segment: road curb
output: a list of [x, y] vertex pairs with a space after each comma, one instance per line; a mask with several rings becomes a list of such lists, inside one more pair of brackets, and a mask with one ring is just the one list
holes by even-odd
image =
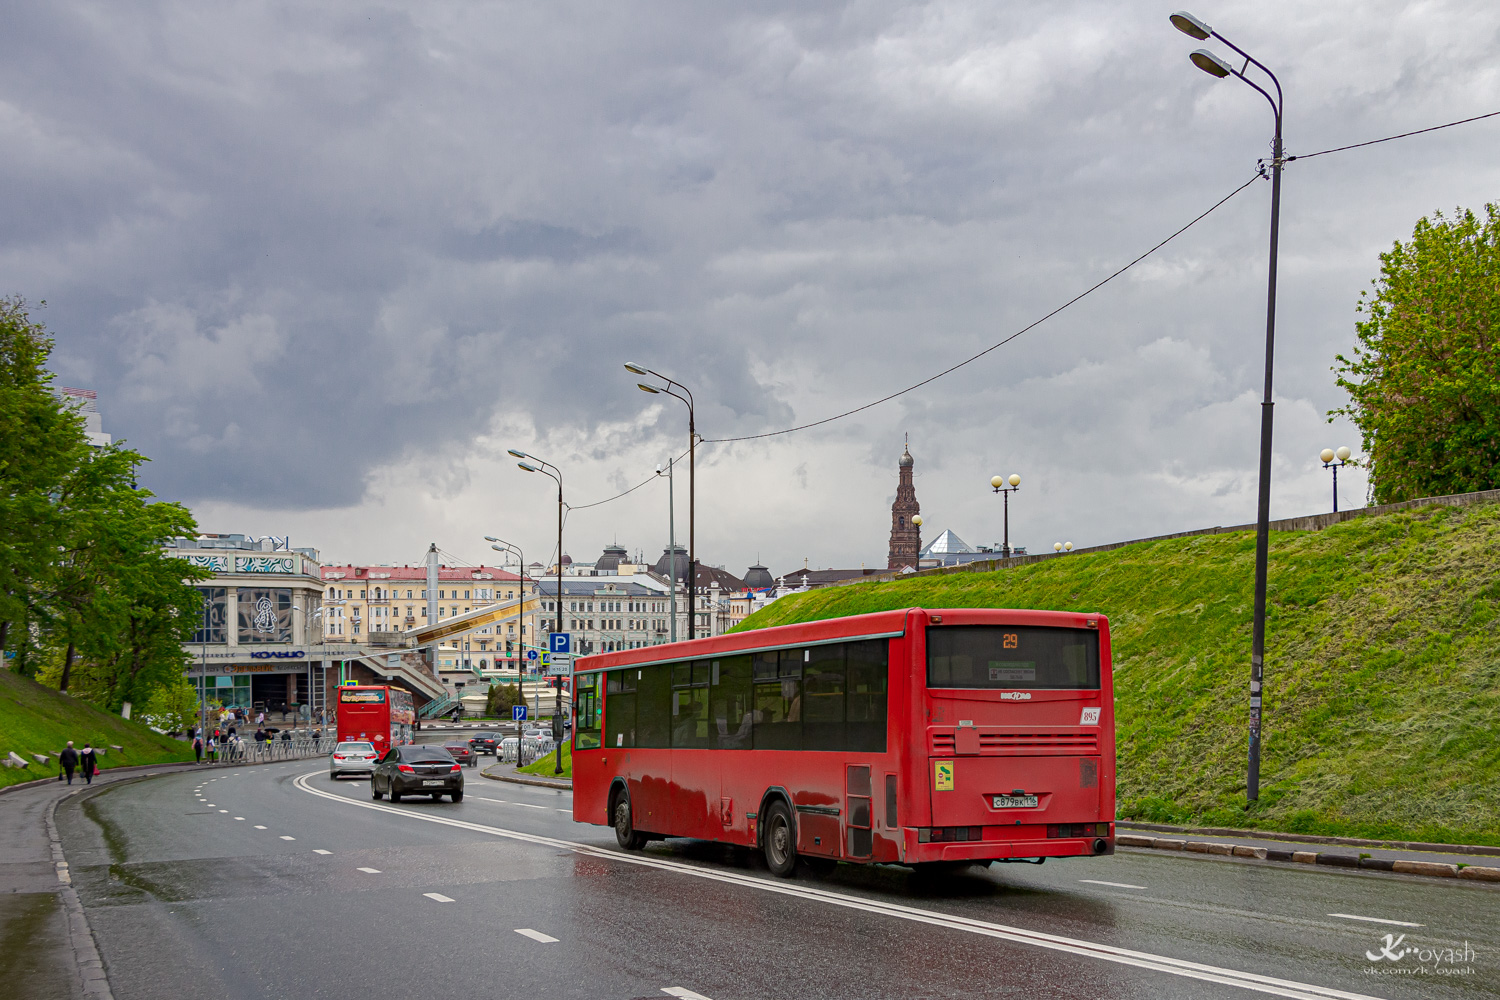
[[1144, 830], [1181, 836], [1191, 834], [1273, 840], [1287, 842], [1373, 848], [1387, 850], [1404, 850], [1456, 854], [1468, 854], [1500, 857], [1500, 846], [1476, 845], [1463, 845], [1423, 842], [1393, 841], [1287, 833], [1253, 829], [1206, 827], [1185, 827], [1162, 824], [1131, 822], [1117, 822], [1117, 830]]
[[563, 790], [572, 790], [572, 783], [570, 779], [555, 780], [527, 777], [516, 775], [502, 775], [492, 774], [485, 770], [481, 770], [480, 775], [491, 780]]
[[83, 995], [91, 1000], [113, 1000], [113, 994], [84, 909], [72, 881], [69, 866], [64, 853], [55, 820], [55, 812], [58, 805], [75, 792], [53, 799], [44, 813], [45, 825], [58, 880], [62, 885], [60, 895], [66, 917], [67, 933]]
[[1121, 833], [1114, 838], [1118, 847], [1190, 853], [1259, 861], [1306, 864], [1359, 870], [1368, 872], [1401, 874], [1500, 883], [1500, 867], [1465, 865], [1437, 862], [1365, 857], [1327, 852], [1298, 851], [1171, 838], [1163, 838]]
[[[156, 764], [124, 765], [96, 771], [96, 779], [106, 775], [122, 774], [147, 770], [190, 768], [202, 766], [190, 761], [169, 761]], [[0, 789], [0, 796], [23, 789], [38, 787], [59, 780], [55, 775], [6, 786]], [[214, 765], [218, 766], [231, 766], [229, 765]]]

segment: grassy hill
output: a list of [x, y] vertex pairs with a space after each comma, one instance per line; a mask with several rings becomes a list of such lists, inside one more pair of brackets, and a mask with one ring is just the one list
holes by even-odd
[[1280, 532], [1271, 534], [1261, 801], [1247, 810], [1244, 799], [1254, 535], [1246, 533], [1197, 536], [1144, 543], [1095, 554], [1075, 554], [997, 572], [953, 574], [828, 588], [782, 599], [743, 622], [741, 630], [907, 606], [1061, 609], [1103, 612], [1111, 619], [1118, 719], [1120, 817], [1160, 822], [1236, 826], [1347, 836], [1500, 844], [1500, 504], [1468, 507], [1434, 507], [1359, 518], [1316, 532]]
[[[0, 669], [0, 758], [13, 751], [31, 762], [27, 769], [0, 768], [0, 787], [57, 773], [55, 755], [71, 739], [79, 749], [89, 740], [96, 746], [120, 745], [124, 752], [109, 749], [99, 763], [105, 768], [193, 759], [191, 744], [154, 733], [148, 727], [99, 710], [88, 703], [63, 695], [5, 669]], [[54, 758], [46, 765], [37, 764], [30, 754], [42, 753]]]

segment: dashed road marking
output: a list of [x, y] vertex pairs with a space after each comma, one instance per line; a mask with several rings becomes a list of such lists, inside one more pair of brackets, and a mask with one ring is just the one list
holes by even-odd
[[281, 835], [280, 838], [285, 841], [294, 841], [296, 837], [285, 835]]
[[228, 810], [224, 809], [220, 809], [217, 811], [221, 814], [227, 814]]
[[1091, 879], [1079, 879], [1080, 882], [1120, 888], [1135, 889], [1146, 889], [1147, 887], [1138, 885], [1099, 880]]
[[455, 900], [440, 893], [430, 892], [422, 894], [425, 897], [441, 903], [450, 903], [455, 901]]
[[314, 853], [321, 855], [331, 855], [332, 852], [324, 849], [314, 849]]
[[358, 867], [357, 870], [365, 873], [376, 874], [383, 873], [379, 870], [371, 867]]
[[511, 802], [511, 804], [526, 808], [540, 809], [544, 809], [548, 807], [527, 803], [515, 802]]
[[514, 933], [516, 933], [542, 943], [556, 943], [559, 939], [530, 928], [517, 928]]
[[661, 992], [679, 998], [679, 1000], [710, 1000], [710, 998], [683, 987], [671, 987], [667, 988], [661, 988]]
[[383, 812], [395, 816], [489, 834], [511, 840], [622, 864], [664, 871], [775, 895], [781, 895], [911, 922], [957, 930], [981, 936], [1141, 969], [1298, 1000], [1325, 998], [1341, 1000], [1375, 1000], [1365, 995], [1271, 976], [1118, 947], [1109, 944], [1006, 925], [885, 900], [870, 899], [814, 887], [640, 855], [634, 855], [575, 842], [486, 825], [428, 811], [405, 810], [313, 788], [308, 783], [317, 771], [296, 778], [295, 785], [306, 793], [350, 807]]
[[241, 816], [237, 816], [233, 818], [237, 821], [244, 821], [245, 818]]
[[573, 811], [572, 809], [565, 809], [559, 808], [554, 811], [556, 811], [570, 815], [572, 815]]
[[1327, 916], [1358, 921], [1406, 927], [1417, 928], [1425, 926], [1424, 924], [1398, 920], [1340, 913], [1332, 913]]
[[254, 828], [258, 830], [265, 830], [268, 828], [263, 825], [255, 825]]

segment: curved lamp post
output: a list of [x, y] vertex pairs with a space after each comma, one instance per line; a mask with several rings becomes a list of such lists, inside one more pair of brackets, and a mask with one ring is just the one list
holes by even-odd
[[1333, 491], [1333, 512], [1338, 512], [1337, 476], [1339, 468], [1349, 463], [1352, 452], [1348, 447], [1341, 446], [1337, 450], [1324, 448], [1319, 455], [1325, 469], [1332, 469]]
[[[519, 591], [520, 597], [518, 607], [524, 604], [524, 579], [525, 561], [520, 547], [493, 536], [484, 536], [486, 541], [492, 542], [491, 548], [502, 553], [511, 552], [517, 555], [521, 567]], [[524, 693], [521, 680], [522, 661], [524, 657], [521, 653], [524, 649], [524, 615], [518, 613], [518, 619], [522, 625], [519, 637], [517, 666], [518, 676], [518, 692], [524, 706]], [[516, 719], [517, 766], [520, 767], [520, 750], [523, 728], [521, 720]]]
[[1010, 493], [1018, 491], [1021, 480], [1019, 474], [1011, 474], [1008, 478], [997, 475], [991, 478], [990, 483], [995, 493], [1004, 494], [1004, 531], [1002, 549], [1003, 558], [1009, 558], [1011, 554], [1008, 538], [1008, 498]]
[[[1258, 801], [1260, 761], [1265, 628], [1273, 408], [1272, 388], [1281, 180], [1284, 157], [1282, 141], [1283, 109], [1282, 89], [1275, 75], [1264, 65], [1191, 14], [1180, 11], [1169, 16], [1174, 27], [1197, 40], [1217, 39], [1245, 60], [1238, 69], [1206, 49], [1195, 50], [1189, 57], [1196, 67], [1219, 79], [1233, 75], [1267, 98], [1274, 115], [1271, 168], [1272, 185], [1263, 400], [1262, 407], [1258, 495], [1248, 757], [1246, 800]], [[1269, 79], [1276, 96], [1244, 75], [1253, 64]]]
[[[563, 483], [561, 471], [555, 466], [533, 455], [514, 449], [508, 449], [509, 454], [519, 459], [518, 467], [527, 472], [539, 472], [554, 479], [558, 486], [557, 584], [556, 617], [556, 632], [562, 632], [563, 560], [563, 530], [564, 516]], [[561, 773], [560, 760], [561, 744], [559, 740], [555, 768], [555, 773]], [[520, 757], [520, 741], [518, 738], [517, 751], [518, 766]], [[559, 711], [561, 707], [560, 691], [557, 700]]]
[[[639, 390], [652, 394], [666, 394], [684, 403], [688, 410], [690, 443], [689, 454], [689, 538], [687, 599], [688, 603], [688, 635], [689, 639], [697, 637], [696, 612], [695, 507], [695, 449], [696, 441], [694, 400], [691, 391], [680, 383], [658, 372], [634, 363], [626, 363], [623, 367], [632, 374], [656, 377], [667, 384], [660, 387], [637, 382]], [[676, 582], [674, 578], [673, 585], [675, 591]], [[673, 387], [682, 392], [673, 391]]]

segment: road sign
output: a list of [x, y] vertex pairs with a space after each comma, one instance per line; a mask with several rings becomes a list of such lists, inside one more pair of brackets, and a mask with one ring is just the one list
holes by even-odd
[[549, 635], [549, 651], [556, 653], [562, 653], [566, 654], [571, 652], [571, 634], [564, 632], [556, 632]]
[[513, 721], [524, 721], [527, 716], [527, 707], [524, 705], [517, 705], [512, 707], [512, 713]]
[[526, 650], [526, 659], [533, 661], [537, 660], [540, 655], [538, 651], [534, 649]]
[[551, 654], [546, 665], [546, 673], [550, 676], [568, 676], [571, 672], [571, 655], [557, 654]]

